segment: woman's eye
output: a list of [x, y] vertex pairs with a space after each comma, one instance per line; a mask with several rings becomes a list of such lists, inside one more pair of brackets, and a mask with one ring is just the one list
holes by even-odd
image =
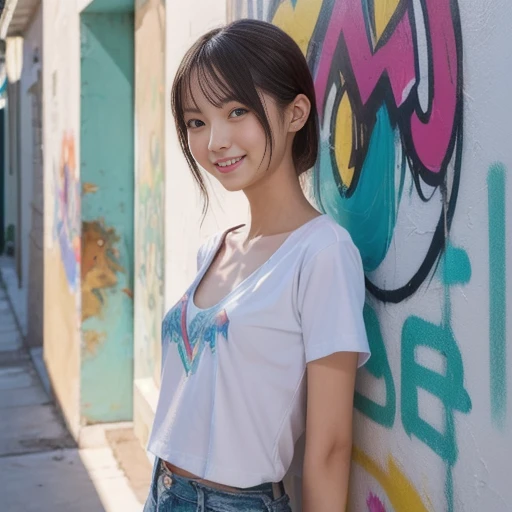
[[190, 119], [186, 124], [188, 128], [198, 128], [204, 125], [205, 124], [201, 121], [196, 119]]
[[231, 112], [230, 117], [239, 117], [247, 113], [248, 111], [247, 109], [241, 108], [237, 108]]

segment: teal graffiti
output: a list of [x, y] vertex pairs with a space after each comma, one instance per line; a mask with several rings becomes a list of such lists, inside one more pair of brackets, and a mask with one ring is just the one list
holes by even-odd
[[489, 247], [489, 295], [490, 365], [490, 397], [492, 420], [497, 427], [503, 427], [506, 415], [507, 364], [506, 343], [506, 228], [505, 169], [501, 163], [497, 163], [490, 167], [487, 179], [488, 191]]
[[[467, 414], [471, 409], [471, 400], [464, 386], [464, 372], [462, 359], [451, 329], [452, 328], [434, 325], [418, 317], [409, 317], [404, 324], [402, 332], [402, 370], [401, 387], [406, 393], [402, 392], [402, 420], [406, 434], [415, 436], [429, 447], [440, 457], [450, 465], [454, 465], [457, 459], [458, 452], [455, 440], [455, 433], [453, 417], [455, 410]], [[445, 411], [446, 425], [445, 432], [440, 432], [427, 422], [420, 416], [418, 404], [418, 388], [423, 389], [439, 399], [443, 405]], [[445, 366], [445, 374], [438, 373], [417, 363], [415, 354], [418, 347], [424, 347], [436, 351], [444, 358]]]
[[[473, 409], [471, 399], [464, 385], [464, 370], [462, 358], [451, 327], [451, 310], [450, 287], [468, 284], [471, 278], [472, 272], [470, 260], [466, 251], [447, 242], [440, 263], [437, 275], [444, 286], [444, 296], [443, 319], [441, 325], [436, 325], [414, 316], [408, 318], [403, 324], [401, 340], [401, 418], [404, 429], [409, 436], [414, 436], [436, 453], [446, 463], [446, 477], [445, 490], [448, 512], [454, 512], [454, 503], [453, 468], [458, 458], [458, 448], [456, 440], [455, 412], [467, 414]], [[366, 365], [366, 370], [375, 377], [384, 381], [386, 389], [386, 404], [381, 405], [356, 391], [354, 402], [356, 408], [367, 417], [386, 428], [393, 428], [396, 410], [396, 395], [394, 382], [377, 314], [370, 306], [365, 305], [364, 316], [372, 357]], [[421, 417], [419, 406], [419, 388], [438, 398], [443, 408], [444, 418], [443, 430], [441, 432]], [[417, 349], [421, 347], [436, 352], [443, 360], [444, 371], [440, 373], [424, 366], [418, 359]]]
[[[448, 512], [454, 512], [454, 498], [453, 469], [458, 457], [456, 438], [454, 412], [469, 413], [472, 407], [471, 399], [464, 386], [464, 374], [462, 358], [450, 326], [437, 326], [417, 317], [410, 317], [404, 324], [402, 332], [402, 390], [407, 389], [407, 393], [402, 392], [402, 422], [407, 435], [413, 435], [432, 449], [447, 464], [445, 490]], [[444, 432], [440, 432], [422, 418], [419, 413], [418, 400], [418, 388], [423, 389], [438, 398], [444, 406]], [[436, 351], [444, 357], [445, 375], [438, 373], [417, 363], [415, 357], [416, 349], [422, 346]]]
[[463, 249], [455, 247], [448, 241], [446, 244], [445, 253], [441, 256], [439, 278], [444, 285], [444, 304], [442, 322], [443, 326], [450, 327], [451, 323], [451, 311], [450, 286], [463, 285], [469, 283], [472, 274], [471, 265], [467, 252]]
[[441, 281], [447, 286], [460, 285], [467, 284], [471, 278], [471, 266], [469, 257], [466, 251], [448, 244], [442, 259], [442, 264]]
[[364, 316], [368, 338], [372, 355], [365, 367], [367, 371], [377, 379], [383, 379], [386, 391], [386, 401], [385, 405], [381, 405], [358, 392], [355, 393], [354, 404], [356, 408], [368, 417], [377, 423], [388, 428], [393, 427], [396, 413], [396, 392], [391, 370], [388, 359], [385, 346], [377, 316], [374, 310], [370, 306], [365, 305], [364, 312]]
[[[395, 132], [392, 127], [387, 109], [383, 105], [377, 113], [375, 125], [361, 173], [364, 179], [359, 182], [351, 195], [347, 198], [344, 193], [332, 193], [333, 187], [337, 187], [333, 174], [338, 172], [332, 158], [331, 140], [323, 140], [320, 146], [318, 183], [323, 209], [348, 230], [361, 253], [365, 271], [370, 272], [376, 269], [384, 259], [389, 248], [395, 227], [397, 211], [395, 171]], [[401, 166], [401, 182], [405, 173], [405, 167]]]
[[[402, 396], [402, 420], [404, 428], [409, 435], [414, 435], [428, 446], [446, 462], [446, 475], [445, 490], [448, 512], [454, 512], [454, 497], [453, 468], [458, 457], [455, 426], [455, 411], [466, 414], [470, 412], [472, 406], [470, 397], [464, 387], [464, 375], [462, 358], [452, 331], [451, 322], [451, 310], [450, 287], [467, 284], [471, 280], [472, 271], [469, 256], [465, 250], [455, 247], [447, 240], [444, 253], [441, 259], [439, 277], [444, 286], [444, 303], [442, 324], [438, 326], [416, 317], [409, 318], [404, 324], [402, 332], [402, 386], [407, 385], [414, 391]], [[444, 432], [440, 432], [422, 419], [418, 411], [418, 387], [439, 398], [444, 408]], [[416, 348], [421, 346], [437, 351], [444, 359], [444, 375], [419, 365], [415, 360]], [[415, 382], [407, 384], [407, 371], [412, 372], [415, 377]]]

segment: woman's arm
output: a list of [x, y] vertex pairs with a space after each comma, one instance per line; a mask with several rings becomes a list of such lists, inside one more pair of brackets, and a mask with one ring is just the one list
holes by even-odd
[[346, 508], [352, 445], [352, 430], [353, 400], [358, 354], [354, 352], [338, 352], [307, 364], [307, 404], [306, 441], [303, 480], [303, 512], [344, 512]]

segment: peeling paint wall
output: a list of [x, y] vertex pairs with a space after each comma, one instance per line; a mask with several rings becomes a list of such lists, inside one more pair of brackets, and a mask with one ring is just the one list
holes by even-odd
[[133, 134], [134, 28], [133, 13], [83, 13], [81, 17], [81, 113], [80, 126], [81, 148], [80, 156], [81, 178], [81, 314], [82, 326], [81, 407], [82, 423], [112, 422], [132, 419], [133, 392], [133, 237], [134, 165]]
[[511, 511], [512, 490], [508, 482], [509, 455], [512, 449], [510, 355], [511, 269], [507, 259], [512, 233], [510, 211], [512, 154], [506, 133], [511, 111], [507, 88], [512, 54], [508, 36], [512, 5], [504, 0], [492, 1], [423, 0], [367, 2], [360, 0], [234, 0], [229, 9], [234, 18], [248, 16], [272, 21], [293, 36], [308, 59], [315, 81], [321, 128], [320, 156], [309, 183], [317, 205], [350, 231], [363, 256], [368, 289], [365, 316], [373, 357], [360, 373], [355, 400], [356, 407], [352, 486], [350, 511]]
[[59, 0], [46, 0], [43, 4], [43, 124], [45, 219], [44, 228], [44, 280], [46, 284], [44, 291], [44, 357], [55, 394], [71, 431], [76, 435], [79, 429], [80, 321], [79, 267], [80, 263], [80, 211], [79, 172], [76, 157], [80, 145], [77, 137], [79, 124], [79, 66], [80, 61], [79, 38], [79, 21], [74, 2]]

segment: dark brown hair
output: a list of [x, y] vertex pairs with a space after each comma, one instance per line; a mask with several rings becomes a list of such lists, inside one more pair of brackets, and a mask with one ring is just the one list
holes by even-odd
[[202, 176], [188, 146], [187, 129], [184, 119], [183, 103], [187, 96], [193, 100], [191, 89], [192, 74], [196, 74], [201, 91], [212, 104], [220, 107], [227, 99], [238, 101], [251, 110], [258, 118], [265, 132], [271, 159], [273, 146], [272, 132], [265, 108], [257, 91], [262, 91], [272, 97], [280, 108], [284, 108], [292, 102], [298, 94], [304, 94], [311, 103], [311, 112], [305, 125], [295, 136], [292, 149], [293, 159], [298, 175], [314, 166], [318, 151], [318, 124], [314, 84], [305, 58], [295, 41], [283, 31], [272, 24], [257, 20], [243, 19], [232, 23], [222, 28], [214, 29], [199, 38], [186, 54], [179, 67], [174, 80], [171, 95], [171, 106], [176, 125], [179, 142], [192, 173], [200, 188], [204, 201], [204, 212], [208, 209], [209, 201], [205, 184]]

